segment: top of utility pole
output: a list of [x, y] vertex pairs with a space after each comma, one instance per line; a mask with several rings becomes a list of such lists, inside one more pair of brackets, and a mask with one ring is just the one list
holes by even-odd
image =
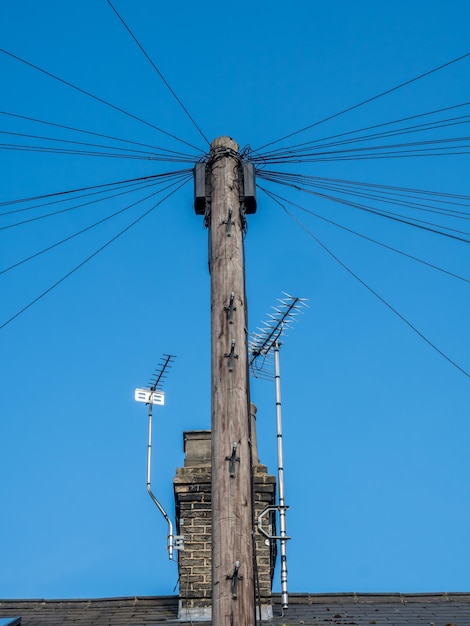
[[229, 136], [221, 136], [216, 138], [212, 141], [210, 145], [211, 151], [215, 150], [220, 147], [225, 148], [232, 150], [238, 155], [239, 148], [238, 144]]
[[207, 227], [210, 214], [210, 206], [212, 199], [212, 189], [211, 174], [212, 164], [222, 156], [233, 156], [238, 164], [237, 181], [242, 214], [247, 215], [256, 213], [256, 197], [255, 168], [253, 163], [243, 158], [239, 153], [239, 146], [231, 137], [221, 136], [212, 141], [206, 160], [196, 163], [194, 170], [194, 179], [195, 191], [194, 208], [197, 215], [204, 215]]

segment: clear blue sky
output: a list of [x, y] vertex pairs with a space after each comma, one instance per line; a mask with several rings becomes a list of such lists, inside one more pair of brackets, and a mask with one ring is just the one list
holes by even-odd
[[[210, 427], [209, 275], [207, 269], [207, 232], [192, 210], [192, 181], [0, 332], [2, 380], [0, 450], [0, 597], [87, 597], [173, 593], [178, 567], [166, 560], [164, 523], [146, 493], [146, 408], [133, 400], [134, 387], [145, 385], [163, 352], [178, 355], [166, 388], [167, 406], [155, 409], [154, 489], [173, 517], [172, 476], [183, 460], [182, 431]], [[288, 534], [289, 590], [294, 591], [467, 591], [470, 571], [469, 402], [470, 381], [411, 330], [318, 246], [280, 207], [260, 191], [257, 214], [250, 217], [246, 245], [250, 329], [254, 330], [282, 290], [309, 299], [310, 307], [281, 349]], [[469, 3], [464, 0], [407, 2], [335, 1], [166, 3], [116, 0], [117, 8], [210, 140], [224, 133], [255, 148], [347, 108], [468, 52]], [[206, 151], [208, 147], [104, 0], [72, 2], [20, 0], [3, 4], [0, 13], [1, 47]], [[460, 367], [469, 372], [469, 283], [446, 275], [292, 208], [292, 212], [343, 262]], [[196, 151], [0, 53], [1, 111], [185, 152]], [[1, 202], [177, 170], [189, 164], [1, 149]], [[268, 166], [283, 171], [470, 196], [467, 153], [442, 157], [377, 159]], [[317, 139], [470, 101], [469, 58], [289, 140], [290, 144]], [[262, 185], [349, 228], [469, 279], [469, 245], [264, 181]], [[112, 238], [151, 205], [145, 203], [0, 276], [0, 325]], [[143, 191], [0, 231], [0, 271], [82, 229], [143, 196]], [[274, 389], [269, 382], [253, 381], [251, 398], [257, 405], [260, 458], [275, 472]], [[96, 143], [113, 142], [2, 115], [0, 130]], [[469, 200], [460, 200], [467, 221], [383, 204], [379, 207], [468, 232]], [[469, 136], [467, 124], [420, 135], [419, 140]], [[0, 217], [0, 227], [49, 212], [70, 203]], [[45, 145], [47, 141], [2, 134], [0, 144]], [[24, 206], [3, 205], [2, 212]]]

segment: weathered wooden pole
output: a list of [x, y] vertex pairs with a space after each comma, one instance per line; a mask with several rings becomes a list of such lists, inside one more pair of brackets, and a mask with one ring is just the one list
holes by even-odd
[[254, 587], [252, 530], [253, 522], [249, 433], [249, 394], [247, 362], [247, 333], [243, 238], [244, 217], [240, 203], [240, 187], [243, 175], [237, 145], [230, 137], [221, 137], [212, 141], [208, 164], [211, 192], [209, 235], [209, 263], [211, 275], [212, 400], [212, 623], [216, 626], [254, 626], [256, 620]]

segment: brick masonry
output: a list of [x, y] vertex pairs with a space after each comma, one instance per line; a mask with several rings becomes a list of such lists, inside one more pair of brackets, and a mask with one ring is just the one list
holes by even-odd
[[[184, 467], [177, 468], [174, 480], [174, 489], [176, 509], [177, 533], [184, 536], [184, 550], [178, 552], [180, 602], [183, 609], [203, 609], [211, 606], [211, 432], [206, 430], [184, 432], [184, 444], [185, 456]], [[265, 539], [257, 530], [255, 535], [259, 585], [261, 601], [263, 605], [271, 605], [271, 596], [272, 580], [276, 558], [276, 544]], [[256, 445], [256, 438], [252, 436], [253, 446], [255, 506], [255, 520], [264, 508], [275, 503], [276, 480], [274, 476], [268, 474], [266, 466], [259, 463]], [[274, 518], [267, 515], [263, 526], [267, 531], [271, 522], [271, 532], [275, 535]]]

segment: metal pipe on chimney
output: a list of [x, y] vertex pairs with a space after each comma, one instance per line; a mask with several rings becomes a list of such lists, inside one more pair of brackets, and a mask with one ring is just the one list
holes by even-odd
[[151, 487], [151, 461], [152, 439], [152, 423], [153, 405], [152, 400], [149, 402], [148, 419], [148, 434], [147, 457], [147, 490], [151, 498], [165, 519], [168, 525], [168, 529], [167, 544], [169, 559], [172, 560], [173, 556], [174, 538], [173, 525], [165, 510], [153, 493]]
[[283, 452], [282, 429], [281, 395], [280, 376], [280, 369], [279, 346], [278, 339], [274, 343], [275, 392], [276, 402], [276, 420], [277, 442], [278, 470], [278, 507], [279, 511], [280, 541], [281, 579], [281, 601], [283, 609], [288, 609], [288, 595], [287, 578], [288, 574], [287, 567], [287, 557], [286, 553], [288, 537], [286, 531], [286, 511], [284, 487], [284, 469]]

